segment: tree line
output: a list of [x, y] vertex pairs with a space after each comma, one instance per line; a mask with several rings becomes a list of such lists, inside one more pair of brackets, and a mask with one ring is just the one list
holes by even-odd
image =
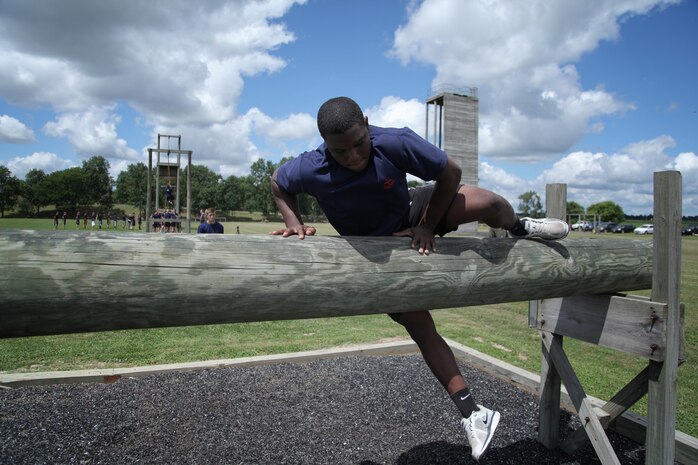
[[[582, 205], [574, 201], [568, 201], [566, 207], [568, 215], [600, 215], [601, 221], [622, 223], [627, 217], [621, 206], [611, 201], [604, 201], [593, 204], [585, 209]], [[526, 217], [541, 218], [545, 216], [545, 212], [542, 206], [540, 195], [533, 191], [528, 191], [518, 197], [520, 202], [518, 206], [520, 215]]]
[[[103, 156], [93, 156], [79, 166], [47, 174], [39, 169], [31, 169], [23, 180], [17, 179], [7, 167], [0, 165], [0, 216], [4, 217], [6, 211], [17, 210], [21, 215], [31, 216], [39, 214], [43, 207], [53, 206], [57, 209], [72, 212], [88, 207], [104, 211], [112, 210], [115, 204], [126, 204], [135, 208], [144, 215], [147, 196], [147, 166], [141, 162], [129, 165], [115, 180], [109, 174], [110, 164]], [[260, 212], [266, 217], [277, 216], [278, 212], [270, 190], [270, 180], [274, 170], [291, 158], [285, 158], [276, 163], [261, 158], [250, 165], [250, 174], [243, 176], [230, 176], [225, 178], [203, 165], [192, 165], [191, 184], [192, 208], [195, 212], [212, 206], [220, 211], [237, 211]], [[630, 217], [626, 215], [620, 205], [610, 201], [596, 203], [586, 208], [574, 201], [567, 201], [567, 215], [599, 214], [603, 221], [621, 222]], [[545, 217], [540, 196], [534, 191], [528, 191], [519, 196], [518, 212], [523, 216]], [[308, 195], [301, 195], [298, 200], [301, 213], [311, 221], [323, 220], [324, 216], [316, 200]], [[160, 187], [151, 182], [151, 197], [155, 199], [155, 188], [161, 189], [159, 197], [164, 200], [164, 186], [170, 181], [174, 187], [176, 181], [176, 172], [169, 177], [160, 178]], [[186, 177], [188, 172], [186, 167], [180, 170], [180, 203], [187, 197]], [[409, 186], [419, 185], [417, 181], [410, 181]], [[651, 215], [637, 217], [650, 220]]]
[[[15, 210], [23, 215], [32, 216], [39, 214], [43, 208], [54, 205], [56, 209], [73, 212], [87, 207], [101, 211], [113, 210], [115, 204], [124, 204], [134, 207], [144, 214], [147, 198], [147, 166], [142, 162], [131, 164], [114, 179], [109, 174], [110, 164], [103, 156], [93, 156], [80, 166], [53, 172], [49, 174], [39, 169], [31, 169], [23, 180], [17, 179], [7, 167], [0, 165], [0, 216], [5, 217], [5, 212]], [[251, 164], [249, 175], [223, 177], [203, 165], [191, 165], [191, 192], [192, 208], [195, 212], [212, 206], [220, 211], [237, 211], [260, 212], [267, 218], [278, 214], [270, 189], [271, 176], [277, 167], [290, 159], [286, 157], [277, 163], [260, 159]], [[313, 220], [323, 219], [324, 215], [313, 197], [303, 194], [299, 199], [299, 206], [303, 215]], [[168, 177], [160, 177], [158, 186], [151, 182], [151, 197], [155, 199], [155, 189], [160, 188], [159, 198], [164, 199], [164, 188], [169, 183], [176, 186], [176, 171]], [[187, 198], [187, 167], [180, 169], [180, 202]]]

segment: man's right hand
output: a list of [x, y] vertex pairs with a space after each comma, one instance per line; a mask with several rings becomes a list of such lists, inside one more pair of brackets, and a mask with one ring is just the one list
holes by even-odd
[[284, 237], [288, 237], [294, 235], [298, 235], [299, 239], [303, 240], [306, 235], [315, 235], [316, 231], [316, 228], [306, 225], [297, 225], [299, 226], [294, 226], [271, 231], [270, 231], [269, 235], [281, 235]]

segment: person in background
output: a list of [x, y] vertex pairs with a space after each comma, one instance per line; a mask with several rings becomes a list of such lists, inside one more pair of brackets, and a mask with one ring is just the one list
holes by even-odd
[[206, 222], [200, 224], [198, 228], [197, 233], [202, 234], [213, 233], [220, 234], [224, 234], [224, 228], [222, 224], [218, 222], [216, 218], [215, 209], [209, 207], [206, 211]]

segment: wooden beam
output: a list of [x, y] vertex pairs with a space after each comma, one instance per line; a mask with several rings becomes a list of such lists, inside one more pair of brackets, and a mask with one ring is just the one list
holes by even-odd
[[579, 416], [584, 429], [596, 452], [598, 457], [603, 465], [620, 465], [620, 462], [608, 439], [591, 402], [587, 397], [562, 347], [562, 337], [558, 335], [543, 334], [543, 342], [550, 359], [554, 364], [561, 377], [564, 384], [568, 391], [571, 400]]
[[[577, 339], [657, 361], [661, 361], [665, 358], [667, 309], [666, 304], [617, 295], [590, 295], [547, 299], [542, 300], [538, 307], [536, 326], [541, 330]], [[678, 355], [683, 358], [683, 354]]]
[[608, 293], [648, 288], [651, 282], [652, 244], [648, 240], [578, 239], [554, 242], [520, 239], [441, 238], [438, 242], [438, 252], [423, 257], [409, 247], [409, 238], [326, 237], [289, 238], [261, 235], [204, 235], [52, 231], [5, 230], [0, 238], [0, 338], [124, 329], [338, 316], [448, 308], [595, 293]]
[[[609, 423], [624, 413], [647, 393], [647, 385], [649, 368], [647, 367], [627, 384], [606, 403], [600, 408], [594, 409], [599, 415], [599, 419], [604, 429], [607, 429]], [[580, 447], [585, 444], [588, 438], [584, 427], [580, 427], [573, 433], [568, 436], [562, 444], [560, 448], [570, 455], [571, 455]]]

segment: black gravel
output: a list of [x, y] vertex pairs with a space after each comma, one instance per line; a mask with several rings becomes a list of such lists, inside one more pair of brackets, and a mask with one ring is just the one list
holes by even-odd
[[[459, 413], [418, 355], [348, 357], [297, 364], [285, 364], [240, 368], [221, 368], [123, 379], [113, 384], [82, 384], [27, 387], [0, 391], [0, 465], [31, 464], [451, 464], [474, 464], [467, 442], [458, 425]], [[497, 464], [600, 464], [589, 444], [571, 458], [558, 450], [549, 451], [537, 442], [537, 397], [459, 361], [477, 402], [496, 408], [503, 415], [491, 449], [480, 463]], [[644, 464], [644, 448], [612, 432], [608, 434], [622, 464]], [[563, 437], [577, 421], [562, 412]]]

